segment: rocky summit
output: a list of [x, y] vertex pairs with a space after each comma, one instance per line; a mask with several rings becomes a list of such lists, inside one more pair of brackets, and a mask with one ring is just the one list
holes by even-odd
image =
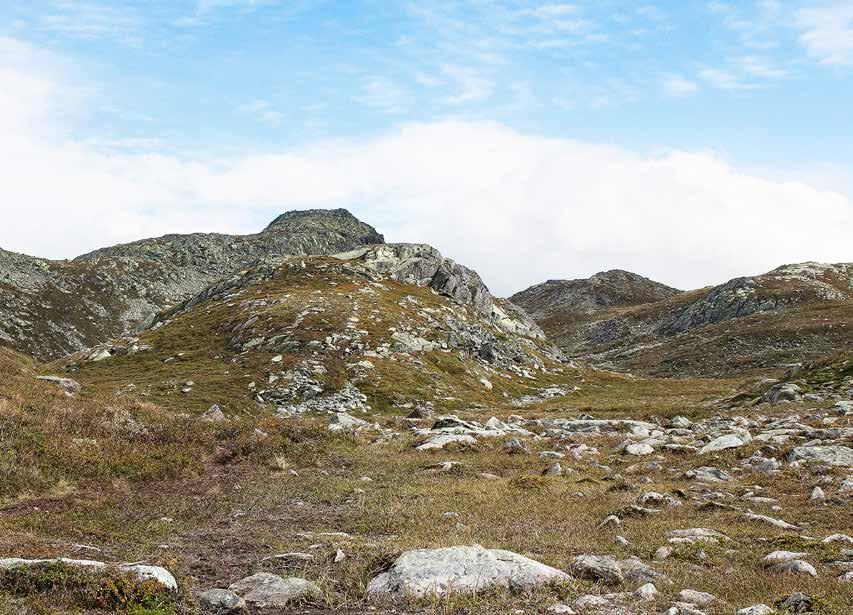
[[345, 209], [296, 211], [282, 214], [260, 233], [243, 236], [211, 234], [170, 235], [102, 249], [67, 261], [51, 261], [0, 250], [0, 344], [43, 359], [53, 359], [135, 329], [161, 310], [194, 295], [221, 278], [250, 266], [260, 259], [291, 255], [328, 254], [348, 250], [362, 245], [382, 243], [384, 238], [370, 226], [359, 221]]
[[110, 248], [61, 264], [4, 252], [0, 268], [4, 305], [0, 390], [0, 613], [351, 613], [574, 613], [595, 615], [849, 613], [853, 607], [853, 366], [849, 318], [851, 265], [803, 264], [697, 291], [681, 292], [626, 272], [610, 271], [582, 281], [548, 282], [507, 300], [495, 297], [477, 273], [425, 244], [384, 243], [381, 235], [343, 210], [285, 213], [257, 236], [174, 235]]

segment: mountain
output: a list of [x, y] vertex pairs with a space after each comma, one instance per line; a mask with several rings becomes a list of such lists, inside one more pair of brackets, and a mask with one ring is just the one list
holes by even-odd
[[243, 236], [212, 234], [169, 235], [101, 249], [68, 261], [51, 261], [0, 250], [0, 343], [41, 359], [56, 358], [132, 330], [161, 310], [193, 296], [217, 280], [250, 266], [260, 259], [292, 255], [327, 254], [349, 250], [362, 245], [382, 243], [384, 238], [372, 227], [358, 220], [345, 209], [294, 211], [281, 215], [260, 233]]
[[[579, 357], [610, 367], [654, 375], [726, 375], [778, 368], [793, 362], [811, 361], [850, 348], [853, 323], [853, 267], [850, 263], [824, 264], [810, 262], [783, 266], [759, 276], [737, 278], [719, 286], [670, 295], [655, 301], [624, 302], [592, 311], [587, 297], [564, 299], [560, 293], [542, 292], [548, 283], [534, 287], [514, 296], [512, 300], [531, 312], [550, 338], [570, 356]], [[613, 294], [620, 296], [623, 285], [620, 279]]]

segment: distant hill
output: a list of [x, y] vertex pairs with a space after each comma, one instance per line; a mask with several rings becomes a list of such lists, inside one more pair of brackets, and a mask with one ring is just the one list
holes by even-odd
[[[512, 301], [530, 312], [549, 337], [570, 356], [579, 357], [610, 367], [654, 375], [727, 375], [782, 366], [787, 363], [809, 361], [841, 351], [853, 345], [853, 264], [804, 263], [784, 266], [762, 275], [734, 279], [722, 285], [681, 293], [673, 290], [669, 296], [653, 301], [624, 301], [607, 305], [601, 298], [631, 296], [623, 291], [624, 281], [617, 276], [613, 278], [613, 289], [586, 290], [588, 285], [567, 283], [565, 290], [553, 282], [535, 286], [512, 297]], [[653, 281], [639, 288], [657, 288]], [[633, 275], [632, 280], [646, 280]]]

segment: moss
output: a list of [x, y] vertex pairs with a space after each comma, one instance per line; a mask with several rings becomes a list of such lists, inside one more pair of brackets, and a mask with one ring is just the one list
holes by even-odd
[[70, 607], [125, 613], [159, 613], [165, 615], [175, 613], [176, 597], [154, 580], [140, 580], [133, 574], [123, 574], [116, 572], [91, 571], [56, 562], [43, 565], [15, 568], [0, 572], [0, 591], [19, 597], [49, 596], [54, 605], [64, 604]]

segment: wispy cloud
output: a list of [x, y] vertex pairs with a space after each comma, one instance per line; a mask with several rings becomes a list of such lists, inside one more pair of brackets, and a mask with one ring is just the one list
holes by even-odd
[[663, 77], [662, 82], [662, 86], [666, 94], [675, 97], [680, 97], [687, 96], [696, 92], [700, 89], [699, 85], [694, 81], [692, 81], [680, 75], [672, 74], [668, 74]]
[[87, 39], [110, 39], [133, 45], [140, 45], [143, 40], [143, 26], [142, 19], [135, 8], [87, 2], [75, 2], [68, 0], [59, 0], [53, 4], [52, 9], [38, 19], [37, 27], [45, 31], [71, 37]]
[[494, 89], [494, 84], [488, 79], [484, 77], [475, 70], [451, 65], [447, 65], [442, 68], [442, 72], [455, 82], [459, 89], [458, 93], [452, 95], [446, 98], [446, 102], [453, 105], [481, 101], [490, 97]]
[[758, 84], [743, 79], [731, 71], [715, 68], [703, 68], [698, 73], [699, 78], [711, 86], [723, 90], [749, 90], [759, 88]]
[[822, 64], [833, 65], [853, 65], [853, 1], [843, 0], [807, 9], [799, 10], [795, 16], [795, 25], [800, 30], [799, 41], [808, 53]]
[[285, 116], [282, 112], [276, 110], [270, 102], [261, 99], [257, 99], [245, 104], [241, 105], [237, 109], [239, 113], [249, 115], [260, 121], [270, 125], [276, 126], [280, 124]]
[[408, 105], [409, 94], [398, 82], [390, 78], [382, 76], [371, 76], [364, 81], [360, 93], [355, 96], [355, 101], [384, 113], [393, 114], [401, 113]]

